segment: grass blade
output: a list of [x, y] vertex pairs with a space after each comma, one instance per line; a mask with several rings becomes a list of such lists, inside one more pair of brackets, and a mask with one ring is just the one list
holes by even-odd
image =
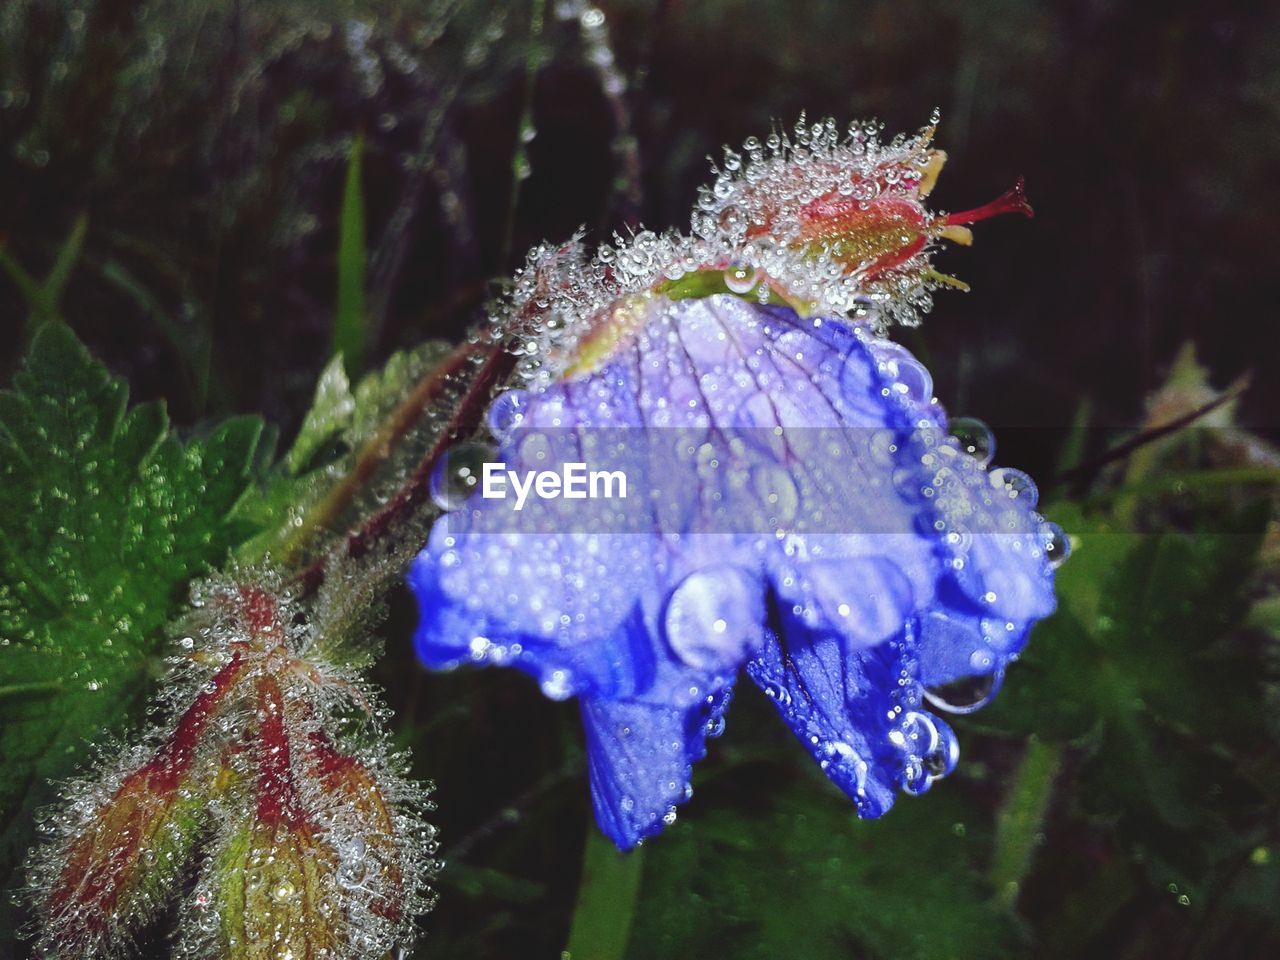
[[366, 263], [367, 257], [365, 208], [362, 187], [362, 163], [365, 144], [362, 134], [353, 140], [348, 161], [340, 214], [337, 262], [337, 296], [332, 343], [333, 352], [342, 354], [346, 371], [350, 378], [357, 378], [364, 369], [367, 331], [366, 283]]

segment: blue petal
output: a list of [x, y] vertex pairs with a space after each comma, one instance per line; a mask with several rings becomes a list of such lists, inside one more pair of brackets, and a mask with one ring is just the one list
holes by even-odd
[[774, 703], [778, 711], [830, 779], [853, 800], [860, 817], [877, 818], [891, 806], [898, 789], [919, 794], [954, 767], [957, 757], [956, 739], [947, 724], [923, 709], [921, 690], [914, 677], [913, 637], [909, 628], [893, 640], [871, 648], [853, 648], [835, 637], [815, 635], [793, 618], [781, 616], [782, 631], [748, 667], [748, 673]]
[[729, 698], [728, 693], [720, 690], [690, 708], [673, 708], [665, 704], [626, 700], [583, 699], [582, 716], [588, 751], [589, 779], [597, 822], [620, 849], [627, 850], [675, 821], [677, 807], [691, 796], [691, 765], [704, 756], [707, 736], [718, 733]]
[[550, 697], [581, 696], [597, 815], [608, 834], [624, 848], [660, 830], [687, 790], [690, 765], [703, 754], [707, 720], [719, 726], [727, 693], [744, 663], [830, 777], [871, 817], [888, 809], [897, 790], [919, 793], [956, 763], [956, 741], [947, 725], [922, 707], [927, 686], [1000, 671], [1024, 644], [1031, 623], [1053, 611], [1053, 577], [1045, 552], [1049, 530], [1034, 509], [1034, 487], [1017, 471], [989, 472], [950, 437], [927, 370], [905, 350], [854, 326], [723, 296], [694, 301], [647, 301], [647, 314], [603, 367], [532, 393], [507, 394], [490, 413], [501, 460], [514, 470], [549, 469], [574, 461], [625, 473], [638, 498], [628, 503], [531, 499], [522, 509], [478, 495], [437, 522], [409, 577], [423, 613], [416, 642], [422, 661], [437, 668], [470, 662], [513, 665], [535, 676]]

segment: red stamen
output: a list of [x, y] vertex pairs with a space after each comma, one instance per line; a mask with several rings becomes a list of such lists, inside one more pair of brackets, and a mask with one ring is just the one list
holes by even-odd
[[946, 225], [961, 225], [973, 223], [1006, 213], [1020, 213], [1030, 218], [1034, 216], [1034, 212], [1026, 197], [1024, 178], [1019, 177], [1012, 188], [992, 201], [970, 210], [949, 214], [945, 219]]

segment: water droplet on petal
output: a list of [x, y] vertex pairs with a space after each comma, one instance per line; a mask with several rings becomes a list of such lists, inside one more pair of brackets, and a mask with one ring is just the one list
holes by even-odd
[[443, 510], [452, 510], [462, 506], [472, 494], [479, 489], [484, 463], [493, 461], [497, 452], [488, 444], [468, 442], [455, 445], [444, 453], [435, 467], [430, 482], [431, 499]]
[[562, 669], [555, 669], [541, 679], [540, 686], [543, 694], [550, 699], [559, 700], [566, 700], [574, 691], [572, 683], [572, 677], [569, 671]]
[[500, 395], [492, 402], [487, 415], [487, 424], [494, 437], [500, 441], [506, 440], [522, 421], [528, 404], [528, 394], [521, 390], [511, 390]]
[[674, 652], [688, 665], [701, 669], [736, 666], [747, 652], [759, 642], [763, 631], [763, 590], [757, 578], [741, 568], [729, 565], [713, 565], [689, 575], [673, 591], [668, 601], [664, 620], [667, 640]]
[[1028, 475], [1019, 470], [1012, 468], [998, 468], [990, 472], [989, 477], [991, 484], [999, 490], [1003, 490], [1009, 498], [1029, 508], [1034, 508], [1038, 499], [1038, 490], [1035, 484]]
[[1071, 540], [1063, 528], [1057, 524], [1050, 522], [1043, 527], [1045, 553], [1050, 567], [1055, 569], [1062, 565], [1071, 554]]
[[958, 763], [959, 757], [959, 751], [958, 740], [947, 724], [938, 723], [938, 740], [933, 749], [924, 756], [922, 762], [925, 770], [931, 780], [943, 777], [950, 773]]
[[795, 519], [799, 506], [799, 493], [790, 472], [778, 465], [765, 463], [756, 465], [751, 471], [751, 480], [756, 494], [764, 506], [765, 516], [775, 524], [787, 524]]
[[974, 458], [980, 466], [987, 467], [995, 453], [995, 440], [991, 429], [981, 420], [971, 417], [955, 417], [950, 420], [949, 427], [950, 434], [957, 439], [962, 450]]
[[904, 358], [895, 361], [896, 371], [894, 377], [897, 390], [918, 403], [927, 403], [932, 399], [933, 393], [932, 377], [924, 366], [912, 358]]
[[998, 668], [988, 673], [972, 675], [924, 688], [923, 694], [928, 703], [937, 709], [954, 714], [965, 714], [973, 712], [986, 705], [997, 694], [1003, 679], [1003, 670]]

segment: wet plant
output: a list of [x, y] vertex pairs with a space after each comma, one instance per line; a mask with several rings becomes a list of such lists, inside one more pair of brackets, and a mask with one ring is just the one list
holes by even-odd
[[[1223, 375], [1249, 338], [1235, 300], [1263, 283], [1253, 227], [1217, 228], [1233, 189], [1263, 197], [1266, 152], [1222, 106], [1218, 45], [1265, 91], [1265, 17], [1140, 19], [1153, 46], [1196, 68], [1191, 86], [1136, 44], [1128, 74], [1064, 69], [1055, 17], [996, 4], [859, 10], [748, 5], [426, 2], [208, 4], [19, 0], [0, 9], [0, 166], [15, 202], [0, 206], [0, 313], [12, 319], [12, 386], [0, 398], [0, 872], [8, 875], [0, 935], [18, 956], [522, 957], [1269, 956], [1279, 942], [1275, 723], [1275, 446], [1256, 427], [1272, 378]], [[1144, 278], [1139, 305], [1116, 293], [1130, 274]], [[1182, 137], [1208, 115], [1221, 137]], [[1154, 89], [1177, 109], [1129, 102]]]

